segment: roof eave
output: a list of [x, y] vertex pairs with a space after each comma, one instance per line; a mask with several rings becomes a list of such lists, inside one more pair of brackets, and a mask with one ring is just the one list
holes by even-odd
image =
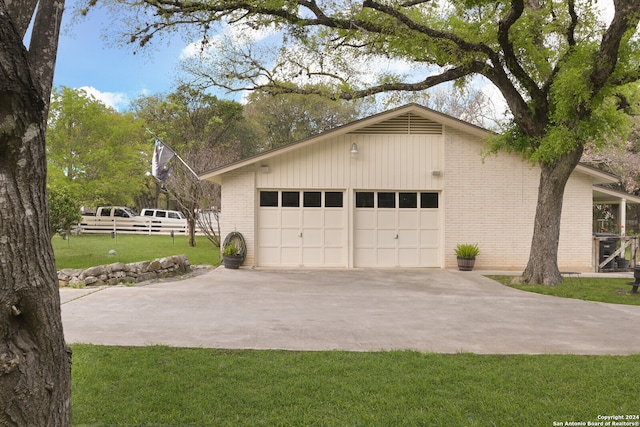
[[616, 190], [594, 185], [593, 188], [593, 195], [594, 202], [601, 204], [613, 204], [620, 203], [624, 199], [627, 203], [636, 204], [640, 204], [640, 197], [632, 194], [621, 191]]
[[594, 179], [592, 184], [616, 184], [620, 182], [620, 178], [618, 176], [602, 171], [598, 169], [582, 163], [580, 163], [576, 166], [575, 170], [586, 174], [590, 176]]

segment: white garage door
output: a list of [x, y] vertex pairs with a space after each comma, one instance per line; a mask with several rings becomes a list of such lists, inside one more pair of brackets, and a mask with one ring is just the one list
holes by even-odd
[[344, 206], [344, 191], [330, 191], [264, 190], [259, 192], [258, 232], [257, 241], [257, 265], [265, 266], [345, 267], [347, 263], [346, 256], [346, 210]]
[[354, 267], [440, 267], [439, 216], [439, 196], [438, 192], [358, 191], [355, 198], [354, 230], [355, 236]]

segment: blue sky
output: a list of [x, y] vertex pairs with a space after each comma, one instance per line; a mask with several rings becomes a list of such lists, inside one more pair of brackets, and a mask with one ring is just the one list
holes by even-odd
[[[132, 46], [117, 46], [104, 40], [110, 21], [107, 9], [92, 9], [86, 17], [79, 19], [74, 19], [75, 0], [68, 0], [64, 16], [54, 80], [54, 86], [66, 86], [72, 88], [84, 88], [87, 92], [111, 107], [121, 110], [125, 109], [131, 100], [141, 95], [148, 95], [158, 93], [169, 93], [175, 88], [181, 52], [190, 44], [180, 37], [152, 42], [142, 53], [134, 55]], [[600, 0], [598, 3], [605, 8], [605, 14], [610, 16], [611, 0]], [[218, 97], [232, 97], [219, 92]]]
[[111, 46], [104, 38], [105, 31], [109, 23], [105, 10], [96, 9], [80, 20], [74, 20], [73, 9], [74, 3], [69, 1], [64, 16], [53, 86], [66, 86], [72, 88], [88, 87], [87, 91], [111, 106], [121, 109], [126, 108], [130, 100], [142, 94], [169, 93], [174, 89], [180, 54], [187, 43], [179, 38], [167, 42], [153, 43], [145, 52], [134, 55], [132, 46]]

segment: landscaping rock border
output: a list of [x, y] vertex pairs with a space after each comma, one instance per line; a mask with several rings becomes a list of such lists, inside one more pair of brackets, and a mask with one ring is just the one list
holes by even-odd
[[122, 284], [132, 284], [140, 282], [176, 276], [185, 274], [191, 271], [191, 267], [186, 255], [182, 254], [158, 259], [127, 264], [121, 262], [117, 262], [112, 264], [92, 267], [85, 269], [73, 269], [67, 268], [57, 272], [60, 287], [73, 286], [112, 286]]

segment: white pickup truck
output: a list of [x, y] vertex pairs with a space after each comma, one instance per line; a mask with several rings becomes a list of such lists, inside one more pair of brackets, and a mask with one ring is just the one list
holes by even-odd
[[[83, 213], [80, 228], [80, 233], [109, 233], [138, 234], [186, 234], [187, 230], [187, 221], [180, 212], [155, 209], [145, 209], [142, 216], [137, 214], [134, 210], [126, 207], [115, 206], [97, 207], [96, 213]], [[176, 218], [175, 213], [180, 214], [181, 217]]]

